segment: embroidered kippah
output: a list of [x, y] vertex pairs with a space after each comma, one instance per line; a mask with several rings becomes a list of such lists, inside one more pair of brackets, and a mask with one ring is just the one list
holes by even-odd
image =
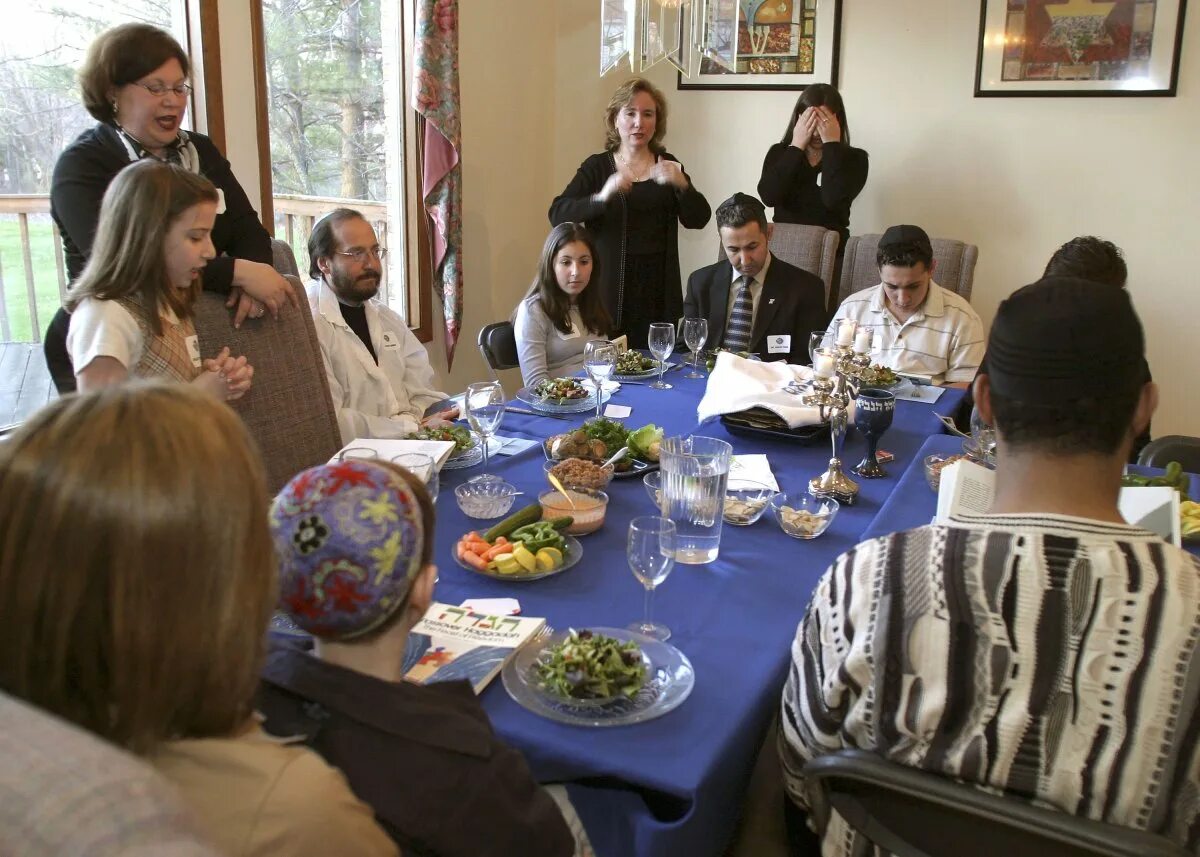
[[281, 607], [303, 630], [323, 639], [346, 640], [366, 634], [381, 626], [402, 604], [412, 580], [419, 573], [424, 535], [419, 503], [404, 479], [386, 467], [364, 459], [314, 467], [295, 476], [276, 497], [269, 518], [279, 562]]

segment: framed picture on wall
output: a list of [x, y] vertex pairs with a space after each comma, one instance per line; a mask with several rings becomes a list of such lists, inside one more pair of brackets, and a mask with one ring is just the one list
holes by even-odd
[[1175, 96], [1183, 31], [1186, 0], [981, 0], [981, 11], [975, 96]]
[[708, 0], [703, 16], [697, 23], [699, 49], [690, 79], [679, 74], [678, 88], [682, 90], [702, 89], [725, 90], [765, 89], [770, 90], [802, 89], [813, 82], [837, 85], [839, 55], [841, 0]]

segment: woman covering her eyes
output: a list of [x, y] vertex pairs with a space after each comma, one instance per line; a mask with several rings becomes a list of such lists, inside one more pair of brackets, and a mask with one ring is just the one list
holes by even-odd
[[75, 368], [79, 391], [85, 392], [123, 381], [130, 376], [165, 378], [195, 384], [221, 399], [238, 399], [250, 388], [253, 370], [244, 357], [233, 358], [226, 347], [216, 358], [202, 361], [199, 341], [192, 322], [192, 306], [199, 289], [199, 275], [215, 254], [211, 236], [219, 196], [209, 180], [169, 163], [147, 160], [131, 165], [115, 179], [104, 196], [93, 254], [67, 301], [73, 319], [65, 342]]
[[[109, 185], [125, 166], [143, 159], [168, 162], [207, 179], [216, 187], [220, 200], [210, 236], [216, 253], [204, 272], [203, 289], [229, 295], [230, 305], [237, 304], [235, 325], [245, 318], [277, 313], [287, 301], [299, 308], [299, 297], [272, 265], [271, 239], [224, 156], [208, 136], [181, 129], [190, 96], [188, 56], [167, 32], [145, 24], [125, 24], [106, 31], [93, 40], [79, 75], [83, 107], [98, 121], [63, 151], [55, 165], [51, 186], [51, 215], [61, 235], [69, 280], [76, 281], [95, 248], [102, 200]], [[44, 348], [50, 372], [59, 391], [74, 390], [76, 366], [71, 367], [64, 343], [71, 320], [67, 312], [59, 310], [47, 329]]]
[[601, 300], [598, 287], [600, 262], [593, 237], [581, 224], [567, 222], [553, 228], [544, 245], [537, 275], [526, 296], [516, 308], [514, 326], [520, 366], [525, 387], [531, 388], [545, 378], [575, 374], [583, 368], [585, 345], [590, 338], [607, 338], [611, 331], [612, 322]]

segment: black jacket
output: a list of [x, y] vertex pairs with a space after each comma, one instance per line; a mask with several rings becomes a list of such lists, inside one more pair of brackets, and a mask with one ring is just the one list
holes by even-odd
[[[755, 313], [748, 351], [759, 355], [765, 361], [784, 359], [793, 364], [810, 363], [807, 348], [809, 334], [826, 327], [826, 316], [823, 283], [820, 278], [772, 255]], [[727, 260], [697, 270], [689, 278], [684, 308], [684, 317], [702, 317], [708, 320], [708, 336], [706, 347], [720, 348], [724, 335], [730, 290], [733, 286], [734, 270]], [[770, 353], [768, 337], [778, 335], [791, 336], [788, 353]]]
[[468, 682], [449, 682], [424, 686], [404, 682], [392, 683], [321, 661], [291, 643], [277, 643], [267, 658], [257, 706], [266, 719], [264, 729], [277, 736], [303, 736], [305, 743], [345, 775], [354, 794], [373, 808], [379, 823], [407, 855], [437, 855], [441, 857], [502, 857], [519, 854], [531, 857], [570, 857], [575, 841], [553, 798], [537, 785], [522, 754], [499, 740]]
[[[772, 145], [765, 157], [758, 187], [759, 194], [764, 204], [774, 207], [774, 221], [822, 226], [841, 233], [840, 254], [849, 235], [850, 210], [852, 202], [865, 186], [869, 165], [867, 151], [832, 141], [825, 144], [819, 169], [811, 166], [803, 150], [781, 143]], [[817, 184], [817, 176], [821, 174], [821, 184]]]
[[[616, 194], [604, 203], [591, 199], [617, 169], [613, 155], [606, 152], [588, 157], [564, 190], [551, 204], [548, 217], [552, 225], [570, 221], [583, 222], [594, 235], [601, 260], [601, 285], [603, 303], [617, 326], [621, 326], [619, 307], [624, 300], [636, 300], [637, 295], [625, 295], [623, 278], [625, 243], [626, 202], [623, 194]], [[711, 209], [706, 199], [689, 181], [688, 189], [674, 192], [671, 207], [662, 214], [670, 220], [666, 264], [665, 321], [675, 321], [682, 313], [682, 295], [677, 236], [679, 223], [688, 228], [704, 228], [711, 217]], [[677, 161], [671, 154], [663, 153], [660, 158]]]

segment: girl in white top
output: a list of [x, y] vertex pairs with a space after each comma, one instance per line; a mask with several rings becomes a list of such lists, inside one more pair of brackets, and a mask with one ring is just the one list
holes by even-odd
[[599, 282], [598, 268], [599, 260], [593, 238], [581, 224], [565, 222], [552, 229], [543, 248], [538, 273], [527, 295], [515, 309], [514, 329], [521, 372], [525, 386], [531, 388], [543, 379], [575, 374], [583, 368], [585, 345], [589, 339], [608, 337], [613, 324], [601, 301], [598, 290], [587, 288], [592, 280]]
[[192, 306], [200, 287], [200, 272], [216, 254], [210, 237], [220, 197], [208, 179], [168, 163], [148, 158], [125, 167], [111, 183], [104, 196], [91, 257], [67, 299], [71, 320], [66, 342], [81, 393], [87, 392], [135, 377], [159, 377], [193, 383], [222, 400], [238, 399], [250, 388], [253, 370], [244, 357], [233, 358], [226, 347], [215, 359], [203, 360], [192, 320]]

